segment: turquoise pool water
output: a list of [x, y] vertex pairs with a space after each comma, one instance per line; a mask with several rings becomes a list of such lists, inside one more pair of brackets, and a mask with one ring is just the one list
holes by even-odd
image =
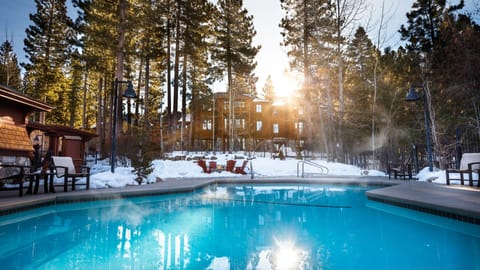
[[376, 187], [332, 185], [230, 185], [226, 186], [211, 186], [198, 192], [181, 194], [131, 198], [127, 199], [66, 204], [45, 207], [0, 217], [0, 269], [357, 269], [480, 269], [480, 226], [369, 201], [365, 195], [365, 191]]

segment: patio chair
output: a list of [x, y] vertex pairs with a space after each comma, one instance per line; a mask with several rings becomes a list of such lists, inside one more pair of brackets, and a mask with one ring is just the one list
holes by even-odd
[[213, 160], [212, 160], [208, 162], [209, 166], [208, 167], [210, 173], [213, 172], [217, 171], [217, 162]]
[[[469, 186], [473, 186], [473, 173], [476, 173], [479, 178], [480, 166], [480, 153], [464, 153], [461, 158], [460, 165], [458, 169], [446, 169], [446, 181], [447, 185], [450, 185], [450, 181], [455, 180], [460, 180], [461, 185], [464, 185], [465, 178], [464, 175], [468, 175], [467, 176], [469, 182]], [[477, 186], [480, 187], [480, 181], [477, 179]]]
[[241, 174], [246, 175], [247, 173], [245, 171], [246, 165], [248, 164], [248, 160], [243, 160], [242, 165], [240, 166], [236, 166], [235, 169], [235, 173], [237, 174]]
[[234, 160], [227, 160], [226, 167], [226, 171], [234, 173], [236, 161]]
[[58, 178], [64, 178], [63, 188], [64, 186], [64, 192], [68, 192], [68, 184], [72, 182], [72, 190], [75, 190], [76, 182], [81, 178], [86, 177], [86, 184], [76, 184], [79, 185], [85, 185], [87, 190], [89, 190], [90, 180], [90, 168], [86, 166], [81, 166], [81, 171], [77, 171], [74, 165], [73, 161], [71, 157], [61, 156], [52, 156], [53, 163], [54, 169]]
[[24, 186], [23, 186], [25, 178], [25, 166], [17, 165], [4, 164], [0, 164], [0, 190], [10, 190], [18, 188], [19, 192], [19, 196], [22, 197], [23, 195], [23, 190]]
[[411, 180], [413, 179], [412, 172], [412, 166], [409, 158], [402, 163], [389, 166], [388, 170], [389, 180], [393, 174], [394, 178], [394, 179], [401, 178], [404, 180], [408, 179]]
[[207, 168], [206, 163], [207, 162], [203, 159], [199, 159], [201, 160], [197, 160], [197, 165], [201, 167], [204, 173], [210, 173], [209, 168]]

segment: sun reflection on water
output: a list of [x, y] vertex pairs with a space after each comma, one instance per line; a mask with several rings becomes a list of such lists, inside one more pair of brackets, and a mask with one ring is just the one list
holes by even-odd
[[272, 265], [272, 269], [282, 270], [301, 269], [305, 269], [307, 264], [308, 258], [308, 252], [304, 250], [297, 246], [293, 240], [279, 240], [274, 238], [275, 243], [275, 247], [272, 251], [270, 261]]

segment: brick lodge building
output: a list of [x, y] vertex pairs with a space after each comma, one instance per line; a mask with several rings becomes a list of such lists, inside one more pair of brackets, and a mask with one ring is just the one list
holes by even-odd
[[[257, 152], [276, 152], [287, 147], [292, 151], [303, 150], [308, 144], [312, 137], [312, 127], [307, 105], [303, 99], [289, 97], [288, 99], [280, 100], [274, 102], [247, 95], [238, 95], [232, 99], [232, 112], [230, 112], [230, 100], [227, 92], [217, 92], [201, 101], [198, 106], [193, 106], [191, 112], [186, 118], [186, 123], [182, 126], [180, 121], [174, 136], [176, 138], [174, 147], [170, 144], [172, 135], [166, 132], [165, 121], [163, 121], [162, 139], [165, 146], [165, 151], [176, 150], [183, 150], [201, 152], [229, 152], [234, 151]], [[162, 136], [156, 131], [154, 137]]]

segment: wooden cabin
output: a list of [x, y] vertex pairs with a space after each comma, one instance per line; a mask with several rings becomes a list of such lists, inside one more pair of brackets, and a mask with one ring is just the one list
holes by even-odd
[[29, 115], [34, 112], [49, 112], [54, 108], [46, 104], [30, 98], [7, 86], [0, 84], [0, 163], [6, 164], [29, 165], [29, 153], [33, 152], [34, 150], [32, 142], [27, 132], [26, 127]]

